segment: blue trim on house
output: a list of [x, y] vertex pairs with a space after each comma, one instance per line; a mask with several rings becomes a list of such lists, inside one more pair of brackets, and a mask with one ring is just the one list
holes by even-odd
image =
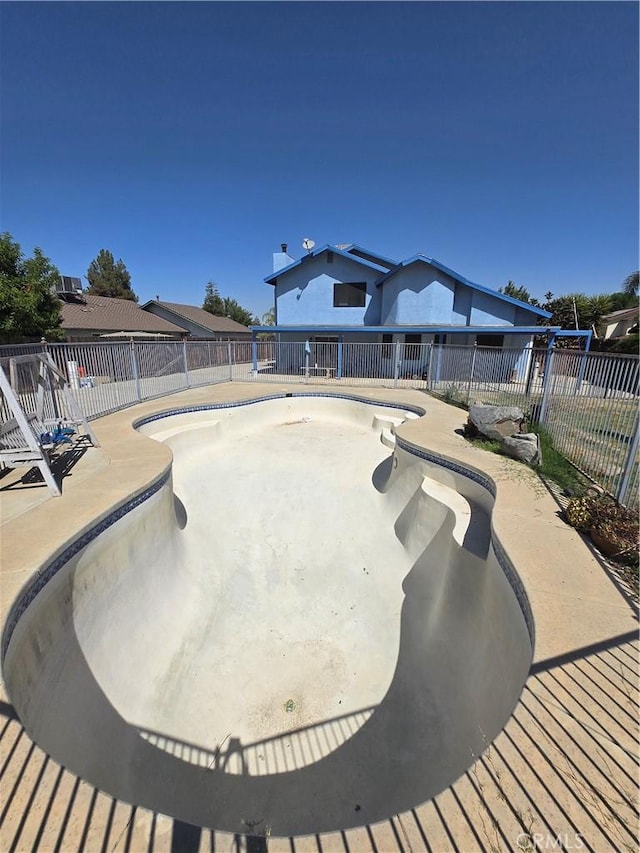
[[279, 278], [306, 262], [310, 258], [317, 257], [325, 252], [329, 251], [374, 270], [384, 274], [388, 272], [387, 268], [366, 260], [329, 244], [313, 250], [287, 266], [280, 269], [264, 279], [266, 283], [274, 285]]
[[582, 337], [586, 338], [585, 348], [585, 352], [589, 351], [593, 336], [593, 330], [563, 330], [556, 335], [566, 337]]
[[391, 277], [401, 270], [401, 268], [406, 267], [415, 263], [424, 263], [433, 266], [448, 275], [455, 280], [474, 289], [500, 299], [504, 301], [537, 314], [542, 317], [546, 318], [550, 318], [553, 314], [540, 308], [513, 298], [497, 291], [470, 281], [455, 271], [433, 258], [421, 254], [417, 254], [401, 262], [394, 268], [381, 277], [376, 283], [376, 287], [380, 287]]
[[[347, 333], [368, 334], [476, 334], [495, 333], [517, 335], [540, 335], [544, 334], [557, 335], [563, 335], [564, 331], [560, 327], [496, 325], [492, 326], [443, 326], [415, 325], [347, 326], [319, 325], [263, 326], [249, 326], [253, 333], [265, 332], [276, 333], [323, 333], [343, 334]], [[579, 333], [585, 336], [592, 333], [585, 332]]]

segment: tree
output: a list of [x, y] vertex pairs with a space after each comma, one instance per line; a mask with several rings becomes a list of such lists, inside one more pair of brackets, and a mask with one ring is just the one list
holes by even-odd
[[612, 302], [611, 295], [607, 294], [600, 294], [589, 297], [588, 302], [588, 310], [587, 321], [597, 328], [601, 321], [603, 316], [611, 312], [612, 308]]
[[622, 290], [623, 293], [636, 297], [638, 294], [640, 279], [640, 271], [635, 271], [628, 276], [623, 283]]
[[225, 311], [224, 300], [220, 295], [216, 283], [210, 279], [205, 288], [205, 298], [202, 307], [205, 311], [217, 316], [225, 316]]
[[235, 299], [224, 297], [225, 314], [223, 315], [245, 326], [259, 324], [259, 320], [251, 314], [248, 310], [243, 308]]
[[551, 300], [545, 303], [543, 307], [552, 314], [552, 318], [543, 320], [544, 325], [559, 326], [564, 329], [576, 329], [576, 315], [579, 329], [589, 329], [593, 325], [597, 326], [603, 316], [611, 311], [612, 297], [608, 294], [589, 296], [579, 293], [574, 293]]
[[131, 277], [125, 265], [121, 259], [116, 262], [112, 253], [102, 248], [97, 256], [91, 263], [86, 275], [89, 285], [86, 291], [89, 294], [113, 298], [125, 299], [137, 302], [138, 298], [131, 288]]
[[245, 326], [259, 324], [259, 320], [251, 314], [251, 312], [244, 308], [234, 299], [227, 297], [222, 297], [215, 282], [210, 280], [205, 287], [205, 299], [202, 305], [203, 309], [214, 315], [227, 317]]
[[610, 295], [610, 301], [611, 303], [609, 311], [612, 312], [626, 309], [634, 307], [638, 304], [636, 295], [622, 291], [621, 292], [617, 292]]
[[0, 342], [13, 343], [44, 337], [50, 340], [59, 340], [65, 335], [60, 326], [60, 301], [55, 294], [60, 277], [59, 271], [37, 246], [32, 258], [25, 258], [18, 243], [14, 241], [9, 233], [0, 234]]
[[531, 296], [525, 287], [521, 286], [517, 286], [514, 282], [510, 280], [505, 287], [499, 288], [498, 292], [518, 300], [535, 306], [539, 306], [538, 300]]
[[272, 307], [266, 312], [262, 315], [261, 324], [265, 326], [276, 326], [276, 314], [275, 307]]
[[[276, 311], [274, 306], [262, 315], [261, 320], [261, 326], [276, 326]], [[276, 337], [274, 333], [270, 332], [262, 332], [257, 335], [259, 341], [270, 341], [275, 340]]]

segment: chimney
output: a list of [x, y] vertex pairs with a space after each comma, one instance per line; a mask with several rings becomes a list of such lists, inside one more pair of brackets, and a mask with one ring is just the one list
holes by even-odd
[[281, 243], [281, 252], [273, 252], [273, 272], [275, 273], [279, 270], [290, 265], [295, 259], [289, 255], [287, 251], [288, 247], [286, 243]]

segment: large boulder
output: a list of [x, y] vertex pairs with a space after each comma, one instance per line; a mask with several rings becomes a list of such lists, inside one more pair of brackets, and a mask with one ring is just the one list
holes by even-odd
[[490, 439], [500, 441], [503, 437], [508, 437], [521, 432], [525, 418], [521, 409], [515, 406], [498, 406], [474, 404], [470, 406], [468, 419], [473, 428], [479, 433]]
[[529, 464], [541, 462], [541, 458], [538, 437], [535, 433], [521, 433], [501, 438], [501, 445], [504, 452], [514, 458]]

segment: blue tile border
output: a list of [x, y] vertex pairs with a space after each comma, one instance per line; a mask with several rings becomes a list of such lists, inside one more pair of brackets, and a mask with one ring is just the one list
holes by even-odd
[[309, 392], [287, 392], [268, 395], [238, 401], [187, 406], [166, 410], [139, 418], [133, 423], [133, 427], [137, 429], [146, 424], [169, 417], [181, 414], [202, 411], [209, 411], [241, 407], [276, 399], [299, 398], [317, 398], [344, 399], [380, 407], [409, 412], [421, 416], [426, 415], [426, 410], [414, 405], [404, 405], [365, 398], [354, 395], [329, 393]]
[[496, 495], [496, 489], [495, 484], [491, 478], [469, 467], [455, 461], [449, 458], [428, 450], [422, 447], [415, 445], [396, 435], [396, 446], [426, 461], [432, 462], [439, 466], [453, 471], [477, 483], [486, 489], [494, 499]]
[[[2, 661], [4, 659], [17, 624], [29, 606], [46, 585], [77, 553], [124, 516], [153, 496], [164, 486], [171, 476], [170, 467], [163, 474], [144, 490], [126, 501], [101, 520], [89, 528], [33, 576], [28, 582], [11, 609], [6, 621], [2, 638]], [[269, 400], [306, 397], [350, 400], [375, 406], [409, 412], [422, 416], [426, 414], [425, 410], [417, 406], [383, 402], [353, 395], [306, 392], [286, 392], [281, 394], [263, 396], [242, 401], [179, 407], [139, 418], [132, 425], [136, 429], [145, 424], [173, 416], [193, 412], [237, 408]], [[495, 484], [489, 477], [450, 459], [422, 448], [396, 436], [396, 446], [417, 457], [453, 471], [481, 485], [495, 498], [496, 492]], [[533, 647], [534, 639], [534, 622], [530, 605], [523, 583], [492, 530], [491, 539], [497, 560], [511, 586], [521, 608]]]

